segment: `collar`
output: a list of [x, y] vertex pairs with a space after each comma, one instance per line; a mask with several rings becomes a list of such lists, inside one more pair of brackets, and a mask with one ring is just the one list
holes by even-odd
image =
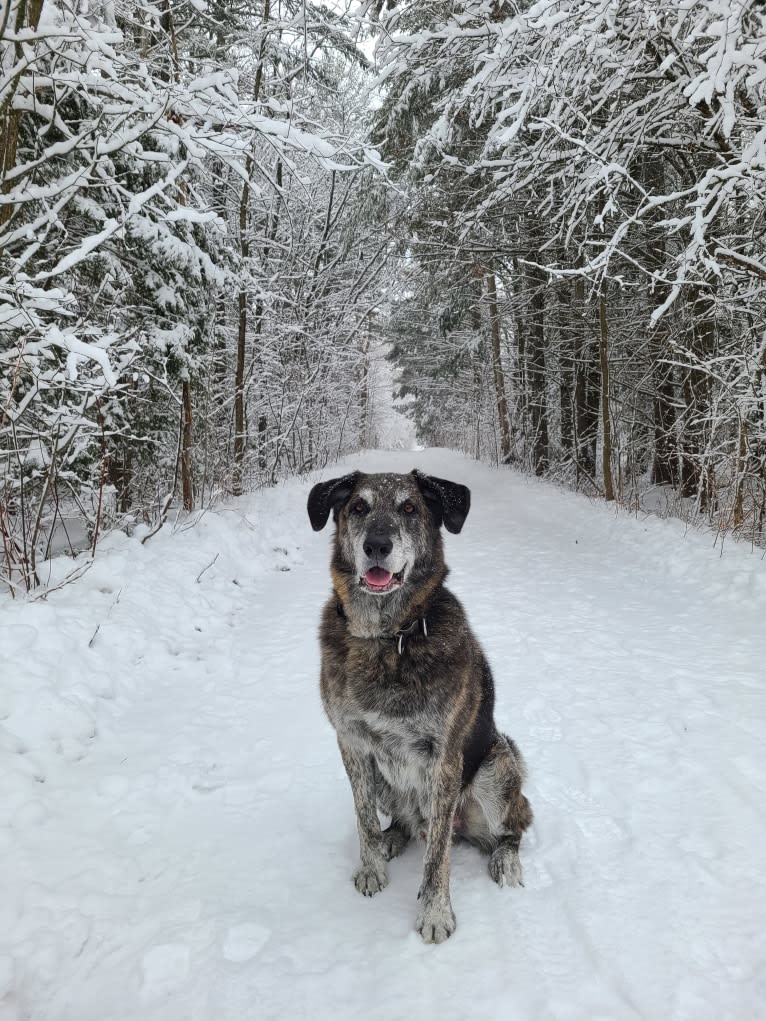
[[[402, 655], [406, 641], [415, 634], [422, 633], [423, 637], [428, 637], [427, 620], [425, 616], [415, 618], [408, 626], [402, 628], [393, 635], [384, 635], [376, 636], [375, 640], [392, 641], [397, 642], [397, 648], [399, 655]], [[347, 619], [342, 603], [339, 600], [336, 604], [336, 609], [339, 617]]]

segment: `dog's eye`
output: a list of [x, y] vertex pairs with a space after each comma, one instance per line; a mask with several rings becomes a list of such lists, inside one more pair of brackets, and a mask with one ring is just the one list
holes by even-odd
[[401, 509], [405, 514], [409, 515], [414, 514], [416, 510], [415, 505], [411, 501], [407, 500], [402, 505]]
[[352, 513], [359, 515], [363, 515], [367, 510], [367, 506], [363, 500], [359, 499], [354, 502], [351, 508]]

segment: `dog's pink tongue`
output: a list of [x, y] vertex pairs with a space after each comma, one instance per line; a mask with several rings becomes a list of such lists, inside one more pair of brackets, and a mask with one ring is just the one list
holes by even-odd
[[390, 582], [393, 576], [392, 573], [380, 567], [373, 567], [368, 569], [365, 575], [365, 580], [370, 587], [377, 588], [385, 588]]

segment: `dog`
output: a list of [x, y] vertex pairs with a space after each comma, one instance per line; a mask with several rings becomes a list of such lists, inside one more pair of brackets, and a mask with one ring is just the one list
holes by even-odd
[[[425, 835], [425, 852], [416, 928], [426, 943], [442, 943], [455, 931], [456, 921], [450, 898], [450, 848], [453, 838], [463, 838], [489, 853], [489, 874], [498, 885], [523, 886], [519, 849], [522, 834], [532, 823], [532, 810], [521, 788], [527, 772], [517, 744], [497, 730], [494, 720], [494, 686], [491, 671], [459, 601], [443, 584], [447, 574], [440, 528], [459, 534], [470, 509], [469, 488], [413, 470], [410, 474], [364, 474], [358, 471], [314, 485], [308, 499], [308, 517], [315, 532], [325, 528], [331, 512], [336, 525], [331, 562], [332, 594], [324, 607], [320, 627], [322, 703], [333, 727], [354, 797], [361, 861], [352, 878], [359, 893], [372, 897], [388, 884], [386, 862], [397, 856], [412, 838]], [[390, 826], [383, 832], [377, 810], [391, 818]]]

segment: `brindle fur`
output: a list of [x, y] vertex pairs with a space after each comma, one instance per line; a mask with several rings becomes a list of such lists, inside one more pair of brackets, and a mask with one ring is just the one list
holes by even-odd
[[[417, 928], [425, 942], [443, 942], [455, 929], [449, 891], [450, 844], [457, 835], [489, 852], [489, 873], [499, 885], [523, 885], [518, 844], [532, 820], [531, 808], [521, 789], [526, 770], [514, 741], [498, 732], [493, 719], [494, 687], [490, 669], [457, 598], [443, 586], [446, 574], [440, 525], [459, 533], [468, 511], [471, 496], [465, 487], [414, 472], [408, 475], [351, 475], [316, 485], [310, 494], [308, 508], [314, 529], [322, 528], [332, 510], [336, 524], [331, 569], [333, 591], [321, 619], [321, 693], [326, 712], [334, 727], [354, 798], [360, 843], [360, 863], [353, 877], [358, 891], [371, 897], [388, 884], [386, 862], [400, 853], [412, 837], [425, 833], [426, 844]], [[360, 580], [372, 564], [403, 574], [402, 586], [387, 594], [369, 593]], [[422, 617], [427, 621], [427, 636], [419, 628], [408, 636], [399, 653], [396, 633]], [[381, 832], [378, 809], [393, 819], [389, 828]]]

